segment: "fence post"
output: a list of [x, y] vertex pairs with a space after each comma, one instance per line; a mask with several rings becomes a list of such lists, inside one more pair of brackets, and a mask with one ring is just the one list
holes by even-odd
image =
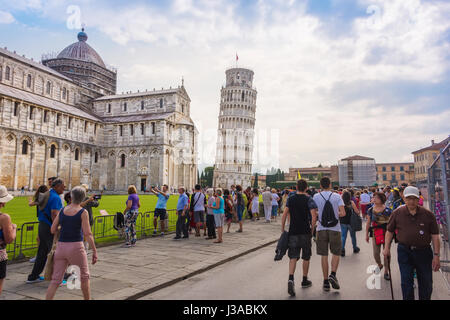
[[[25, 222], [23, 225], [22, 223], [21, 231], [20, 246], [19, 254], [18, 257], [22, 257], [23, 240], [24, 228]], [[15, 249], [14, 251], [14, 257], [15, 255]]]
[[446, 162], [444, 150], [448, 150], [448, 146], [447, 148], [443, 149], [440, 150], [441, 173], [442, 179], [442, 189], [443, 189], [445, 205], [446, 215], [448, 234], [450, 237], [450, 207], [448, 193], [447, 177], [446, 166]]

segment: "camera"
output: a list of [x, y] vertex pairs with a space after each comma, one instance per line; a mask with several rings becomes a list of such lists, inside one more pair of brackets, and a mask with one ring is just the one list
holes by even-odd
[[101, 199], [102, 195], [94, 195], [94, 200], [98, 200]]

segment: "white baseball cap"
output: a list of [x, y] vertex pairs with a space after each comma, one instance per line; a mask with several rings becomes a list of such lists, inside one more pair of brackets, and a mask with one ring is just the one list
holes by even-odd
[[406, 198], [410, 196], [413, 196], [419, 199], [420, 199], [419, 189], [413, 186], [409, 186], [407, 187], [406, 187], [403, 194], [404, 198]]
[[7, 188], [5, 186], [1, 185], [0, 186], [0, 203], [4, 203], [8, 202], [14, 198], [12, 195], [8, 194]]

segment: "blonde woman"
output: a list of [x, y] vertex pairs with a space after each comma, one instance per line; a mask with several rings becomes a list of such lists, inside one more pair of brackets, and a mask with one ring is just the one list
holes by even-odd
[[87, 195], [83, 187], [74, 187], [71, 192], [71, 204], [62, 209], [53, 221], [51, 228], [51, 233], [56, 234], [59, 226], [61, 226], [59, 238], [54, 256], [54, 267], [51, 282], [47, 290], [46, 299], [52, 301], [58, 288], [63, 280], [65, 272], [68, 266], [78, 266], [80, 270], [81, 289], [85, 300], [90, 300], [91, 296], [90, 287], [90, 278], [87, 255], [83, 242], [83, 236], [86, 237], [92, 251], [92, 264], [94, 265], [98, 259], [95, 245], [89, 222], [89, 213], [80, 205]]
[[277, 190], [273, 188], [271, 191], [272, 195], [272, 200], [271, 205], [272, 203], [272, 215], [271, 220], [272, 218], [275, 222], [277, 221], [278, 209], [278, 201], [280, 198], [277, 193]]
[[125, 218], [125, 230], [126, 240], [125, 247], [134, 247], [136, 244], [136, 220], [139, 213], [138, 210], [140, 207], [140, 202], [136, 187], [133, 185], [128, 186], [128, 192], [129, 196], [126, 202], [126, 208], [123, 213]]

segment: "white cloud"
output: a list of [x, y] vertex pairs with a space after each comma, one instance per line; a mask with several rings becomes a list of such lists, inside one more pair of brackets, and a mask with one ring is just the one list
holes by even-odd
[[[191, 115], [201, 129], [216, 132], [218, 120], [220, 89], [225, 79], [225, 69], [233, 65], [236, 51], [239, 55], [239, 65], [248, 66], [255, 71], [255, 82], [258, 92], [256, 129], [276, 128], [280, 130], [280, 165], [286, 169], [288, 165], [305, 166], [321, 163], [331, 165], [347, 155], [360, 154], [374, 157], [380, 162], [412, 160], [410, 152], [434, 139], [446, 138], [445, 129], [449, 129], [450, 117], [448, 110], [435, 114], [411, 115], [409, 109], [432, 108], [432, 97], [425, 97], [412, 102], [392, 99], [392, 91], [387, 92], [382, 84], [410, 81], [437, 83], [447, 80], [450, 68], [448, 39], [444, 38], [450, 27], [450, 3], [413, 0], [396, 1], [386, 0], [358, 0], [362, 7], [376, 6], [366, 17], [355, 18], [349, 29], [327, 33], [328, 21], [307, 13], [305, 1], [259, 0], [242, 8], [240, 0], [175, 0], [163, 8], [141, 3], [110, 7], [107, 1], [80, 1], [83, 19], [88, 29], [97, 28], [119, 45], [118, 50], [104, 51], [90, 38], [90, 44], [101, 54], [105, 61], [119, 68], [119, 91], [151, 89], [178, 85], [183, 75], [192, 101]], [[68, 2], [59, 1], [58, 5], [44, 7], [43, 14], [54, 19], [65, 20], [60, 11]], [[367, 83], [380, 83], [375, 94], [356, 99], [357, 92], [367, 87]], [[342, 91], [349, 87], [356, 92], [352, 95]]]
[[12, 14], [8, 12], [2, 11], [0, 11], [0, 24], [9, 24], [14, 22], [15, 20]]

